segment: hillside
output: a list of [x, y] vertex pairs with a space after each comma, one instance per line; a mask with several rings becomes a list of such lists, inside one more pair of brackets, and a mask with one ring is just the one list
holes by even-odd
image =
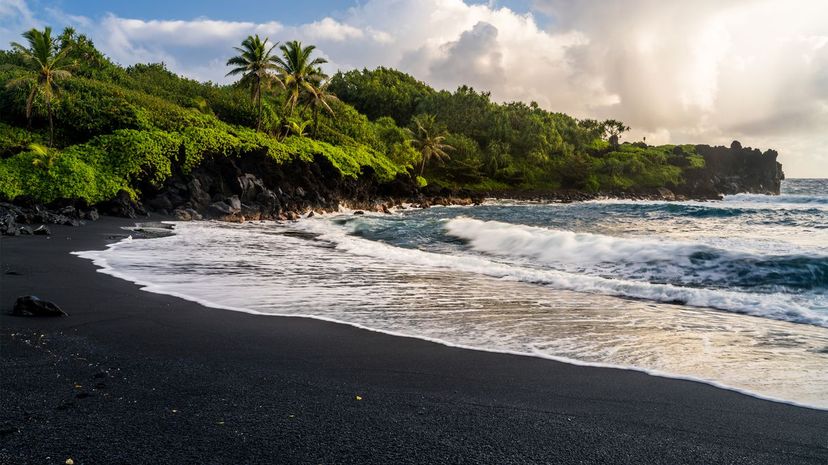
[[[0, 200], [48, 204], [119, 205], [142, 202], [164, 211], [183, 210], [233, 217], [247, 210], [247, 217], [287, 217], [312, 208], [334, 209], [342, 201], [370, 202], [378, 197], [396, 199], [455, 192], [496, 195], [500, 192], [577, 190], [592, 195], [599, 193], [618, 195], [656, 192], [665, 188], [685, 196], [709, 197], [741, 190], [776, 193], [782, 175], [773, 150], [764, 153], [734, 145], [731, 149], [689, 145], [649, 146], [643, 143], [618, 143], [627, 128], [619, 121], [580, 120], [519, 102], [500, 104], [491, 101], [490, 95], [464, 86], [453, 92], [436, 90], [404, 73], [386, 68], [338, 73], [329, 79], [312, 66], [308, 82], [318, 90], [307, 94], [265, 81], [258, 101], [247, 77], [234, 86], [202, 83], [173, 74], [162, 63], [121, 67], [100, 53], [88, 38], [67, 28], [59, 37], [50, 37], [47, 53], [65, 60], [65, 75], [55, 75], [53, 94], [32, 93], [37, 81], [36, 65], [20, 47], [0, 53]], [[734, 150], [740, 161], [735, 163], [726, 155]]]

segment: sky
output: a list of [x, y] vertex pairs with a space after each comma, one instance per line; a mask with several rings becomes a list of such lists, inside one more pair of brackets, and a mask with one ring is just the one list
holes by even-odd
[[633, 129], [624, 139], [661, 143], [701, 143], [729, 145], [734, 138], [746, 146], [777, 149], [788, 177], [828, 177], [828, 0], [513, 0], [491, 1], [451, 0], [309, 0], [296, 1], [240, 0], [233, 1], [0, 0], [0, 47], [4, 47], [28, 28], [50, 25], [59, 30], [68, 24], [92, 38], [98, 48], [120, 64], [163, 61], [171, 70], [196, 79], [227, 83], [225, 62], [241, 39], [255, 32], [277, 41], [296, 39], [315, 44], [329, 62], [328, 72], [384, 66], [400, 69], [438, 88], [452, 90], [463, 84], [490, 91], [495, 101], [535, 101], [548, 110], [568, 113], [579, 118], [621, 119]]

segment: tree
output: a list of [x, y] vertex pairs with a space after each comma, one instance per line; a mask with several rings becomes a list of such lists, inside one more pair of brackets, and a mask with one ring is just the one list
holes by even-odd
[[318, 134], [319, 111], [322, 110], [327, 112], [332, 116], [334, 116], [334, 112], [329, 104], [331, 102], [337, 99], [337, 97], [327, 91], [327, 85], [322, 85], [320, 86], [307, 89], [304, 99], [306, 107], [310, 107], [312, 111], [313, 131], [314, 138]]
[[268, 37], [263, 40], [257, 35], [247, 37], [242, 43], [240, 47], [234, 47], [240, 54], [231, 58], [227, 62], [227, 66], [235, 66], [226, 76], [242, 75], [239, 84], [249, 87], [254, 105], [257, 107], [257, 120], [256, 131], [260, 130], [262, 117], [263, 105], [262, 100], [263, 92], [274, 82], [284, 86], [283, 82], [270, 71], [277, 69], [277, 57], [270, 54], [278, 44], [278, 42], [267, 48]]
[[616, 138], [616, 140], [625, 132], [629, 131], [630, 127], [625, 125], [624, 123], [616, 120], [606, 120], [601, 123], [601, 125], [604, 134], [607, 139]]
[[409, 129], [414, 147], [420, 152], [421, 156], [420, 175], [423, 174], [425, 167], [432, 158], [436, 158], [441, 160], [445, 160], [450, 158], [446, 152], [453, 150], [453, 147], [444, 143], [447, 133], [443, 128], [437, 125], [435, 116], [430, 114], [423, 114], [415, 116], [412, 120], [413, 130]]
[[303, 102], [303, 99], [317, 100], [319, 104], [330, 109], [325, 100], [319, 97], [321, 84], [327, 77], [321, 70], [320, 65], [327, 63], [326, 59], [319, 57], [311, 59], [312, 52], [317, 48], [313, 45], [303, 46], [301, 42], [293, 40], [279, 47], [283, 57], [274, 57], [273, 61], [277, 66], [277, 71], [287, 91], [286, 105], [289, 110], [289, 115], [292, 115], [297, 105]]
[[50, 132], [49, 141], [49, 147], [52, 147], [54, 141], [53, 100], [59, 96], [58, 82], [71, 76], [69, 69], [72, 65], [67, 57], [70, 47], [60, 47], [57, 39], [52, 37], [52, 31], [51, 27], [45, 27], [43, 31], [32, 29], [22, 34], [28, 43], [28, 48], [16, 42], [11, 43], [11, 48], [23, 57], [30, 71], [30, 75], [10, 81], [6, 86], [13, 87], [27, 83], [32, 86], [26, 104], [26, 116], [31, 124], [32, 111], [36, 97], [42, 95], [47, 108]]
[[365, 114], [369, 119], [374, 120], [384, 116], [389, 116], [394, 119], [399, 126], [407, 126], [410, 122], [412, 117], [418, 113], [417, 107], [424, 99], [435, 92], [431, 87], [409, 75], [393, 69], [380, 67], [373, 70], [353, 70], [346, 72], [339, 72], [330, 79], [330, 90], [341, 100], [352, 105], [361, 113]]

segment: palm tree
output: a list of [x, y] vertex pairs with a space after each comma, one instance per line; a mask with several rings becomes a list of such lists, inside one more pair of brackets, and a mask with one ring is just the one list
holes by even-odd
[[6, 86], [15, 87], [27, 83], [31, 83], [31, 89], [26, 104], [26, 116], [30, 123], [35, 99], [39, 94], [43, 96], [47, 109], [50, 130], [49, 147], [53, 146], [54, 132], [52, 101], [59, 95], [58, 82], [71, 76], [68, 68], [72, 66], [67, 57], [69, 47], [60, 48], [57, 39], [52, 37], [50, 27], [45, 27], [43, 31], [32, 29], [22, 34], [28, 43], [28, 48], [16, 42], [11, 43], [11, 48], [21, 55], [29, 66], [31, 75], [10, 81]]
[[241, 75], [240, 84], [249, 86], [252, 100], [257, 109], [257, 122], [256, 131], [260, 129], [261, 125], [263, 105], [262, 94], [269, 86], [274, 81], [283, 86], [282, 81], [271, 73], [277, 66], [276, 57], [270, 54], [278, 44], [278, 42], [267, 48], [268, 37], [263, 40], [257, 35], [249, 36], [242, 42], [241, 47], [234, 47], [240, 54], [229, 59], [225, 65], [234, 67], [226, 76]]
[[[279, 47], [283, 55], [274, 59], [278, 66], [277, 68], [281, 79], [287, 91], [286, 105], [289, 109], [289, 114], [292, 115], [297, 105], [307, 96], [312, 96], [309, 100], [318, 100], [321, 84], [327, 77], [321, 70], [320, 65], [327, 63], [326, 59], [319, 57], [311, 59], [312, 54], [316, 47], [312, 45], [303, 47], [301, 42], [293, 40]], [[330, 110], [323, 98], [318, 104]]]
[[337, 100], [337, 98], [334, 94], [327, 92], [327, 84], [316, 87], [310, 85], [313, 89], [308, 88], [304, 96], [305, 106], [310, 107], [312, 111], [313, 131], [314, 138], [317, 134], [318, 130], [318, 125], [319, 111], [322, 110], [327, 111], [330, 115], [334, 116], [334, 112], [328, 103]]
[[412, 138], [412, 144], [420, 153], [422, 158], [420, 168], [420, 175], [422, 175], [427, 164], [432, 158], [437, 158], [443, 160], [451, 158], [446, 152], [455, 149], [451, 146], [444, 143], [447, 132], [436, 124], [435, 115], [425, 114], [420, 114], [411, 119], [416, 130], [409, 129], [408, 131]]

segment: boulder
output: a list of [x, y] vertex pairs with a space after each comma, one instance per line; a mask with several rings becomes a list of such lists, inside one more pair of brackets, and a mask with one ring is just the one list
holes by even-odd
[[39, 226], [33, 230], [33, 234], [36, 235], [48, 235], [52, 234], [48, 227], [44, 225]]
[[246, 173], [237, 178], [241, 192], [240, 198], [244, 202], [250, 202], [256, 199], [259, 194], [267, 190], [262, 181], [255, 174]]
[[228, 198], [227, 197], [226, 202], [230, 207], [233, 211], [233, 213], [237, 213], [237, 212], [241, 211], [242, 206], [241, 201], [238, 196], [234, 195]]
[[191, 208], [188, 208], [184, 210], [185, 212], [189, 213], [192, 220], [201, 220], [204, 218], [203, 217], [200, 213], [195, 210]]
[[69, 315], [52, 302], [41, 299], [35, 296], [28, 295], [19, 297], [15, 303], [12, 314], [19, 316], [65, 316]]
[[[115, 198], [100, 205], [104, 210], [106, 212], [112, 215], [131, 218], [135, 218], [137, 216], [146, 216], [147, 212], [139, 202], [134, 202], [128, 192], [122, 190], [117, 193]], [[62, 221], [60, 224], [64, 224]]]
[[15, 216], [10, 213], [0, 217], [0, 234], [13, 236], [19, 234], [19, 228], [15, 220]]
[[189, 191], [190, 201], [196, 209], [206, 208], [210, 203], [211, 197], [205, 190], [202, 183], [199, 179], [195, 178], [190, 181], [187, 187]]
[[163, 194], [158, 196], [147, 202], [148, 206], [156, 210], [161, 211], [168, 211], [173, 210], [174, 207], [172, 202], [168, 196]]
[[239, 210], [234, 211], [232, 207], [223, 201], [219, 201], [211, 204], [208, 208], [208, 213], [212, 216], [224, 216], [231, 215]]
[[190, 221], [193, 219], [191, 214], [187, 211], [183, 209], [176, 209], [173, 213], [177, 220], [182, 221]]
[[676, 201], [676, 197], [674, 193], [668, 189], [661, 187], [658, 190], [659, 197], [664, 200], [672, 201]]
[[93, 221], [97, 221], [100, 217], [99, 213], [98, 213], [97, 209], [93, 208], [92, 209], [84, 213], [83, 217], [86, 219]]
[[79, 213], [77, 209], [73, 206], [67, 206], [59, 210], [59, 212], [62, 215], [69, 217], [79, 216]]

